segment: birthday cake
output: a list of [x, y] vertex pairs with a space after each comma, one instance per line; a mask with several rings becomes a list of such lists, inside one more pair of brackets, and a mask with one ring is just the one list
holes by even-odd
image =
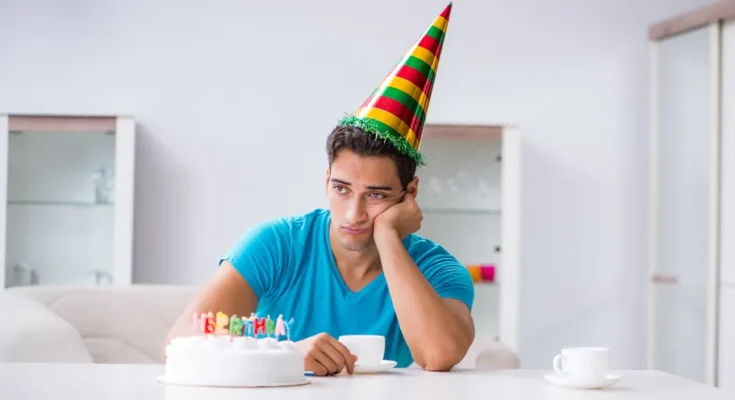
[[[194, 325], [199, 334], [186, 337], [179, 337], [172, 340], [166, 348], [165, 374], [160, 380], [165, 383], [194, 386], [245, 387], [261, 387], [298, 385], [308, 383], [304, 376], [303, 356], [290, 339], [289, 333], [293, 319], [287, 323], [280, 315], [275, 322], [270, 317], [262, 318], [252, 315], [248, 318], [230, 317], [222, 313], [217, 313], [216, 317], [209, 313], [193, 315]], [[284, 340], [278, 340], [281, 336], [285, 336]]]

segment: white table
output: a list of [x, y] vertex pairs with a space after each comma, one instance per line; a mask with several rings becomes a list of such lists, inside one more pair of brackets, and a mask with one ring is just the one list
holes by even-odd
[[396, 369], [382, 374], [326, 377], [309, 377], [310, 385], [285, 388], [229, 389], [184, 387], [164, 385], [155, 381], [163, 372], [163, 365], [58, 364], [24, 364], [0, 363], [0, 398], [7, 400], [73, 399], [78, 400], [124, 399], [129, 400], [166, 400], [193, 399], [200, 400], [259, 399], [268, 400], [327, 399], [411, 400], [441, 399], [446, 400], [484, 399], [634, 399], [699, 400], [735, 398], [733, 394], [657, 371], [615, 371], [623, 377], [617, 385], [603, 390], [574, 390], [555, 387], [542, 378], [546, 371], [528, 370], [496, 371], [479, 371], [467, 370], [442, 373], [424, 371], [416, 369]]

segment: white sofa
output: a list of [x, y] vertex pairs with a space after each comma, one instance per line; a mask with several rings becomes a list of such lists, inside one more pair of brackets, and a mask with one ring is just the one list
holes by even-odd
[[[0, 333], [0, 362], [30, 362], [156, 363], [161, 361], [163, 343], [170, 327], [192, 297], [198, 288], [189, 286], [155, 285], [132, 285], [123, 287], [107, 286], [94, 287], [78, 286], [27, 286], [10, 288], [0, 292], [0, 321], [4, 321]], [[511, 369], [520, 367], [520, 361], [514, 352], [493, 340], [478, 337], [459, 368]]]

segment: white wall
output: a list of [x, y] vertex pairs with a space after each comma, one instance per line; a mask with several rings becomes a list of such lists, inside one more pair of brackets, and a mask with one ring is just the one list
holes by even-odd
[[[118, 112], [134, 114], [141, 124], [136, 195], [135, 280], [143, 282], [199, 282], [212, 274], [218, 258], [247, 226], [261, 219], [323, 206], [324, 138], [341, 114], [353, 111], [443, 7], [444, 0], [275, 2], [202, 1], [48, 1], [0, 2], [0, 110], [12, 112]], [[706, 0], [588, 0], [530, 1], [475, 0], [455, 3], [429, 115], [431, 122], [512, 122], [520, 124], [526, 139], [523, 232], [524, 289], [536, 294], [523, 305], [521, 354], [525, 367], [547, 367], [559, 346], [597, 343], [612, 346], [615, 367], [643, 367], [645, 351], [645, 307], [647, 119], [647, 23], [704, 4]]]

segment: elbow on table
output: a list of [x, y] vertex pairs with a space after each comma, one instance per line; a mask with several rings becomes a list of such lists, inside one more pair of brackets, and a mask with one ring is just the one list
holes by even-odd
[[441, 348], [424, 355], [422, 362], [418, 364], [425, 370], [437, 372], [442, 372], [449, 371], [462, 360], [466, 351], [462, 351], [458, 348]]
[[446, 372], [451, 370], [457, 363], [449, 361], [443, 360], [438, 360], [436, 361], [431, 361], [426, 363], [423, 367], [424, 370], [434, 372]]

